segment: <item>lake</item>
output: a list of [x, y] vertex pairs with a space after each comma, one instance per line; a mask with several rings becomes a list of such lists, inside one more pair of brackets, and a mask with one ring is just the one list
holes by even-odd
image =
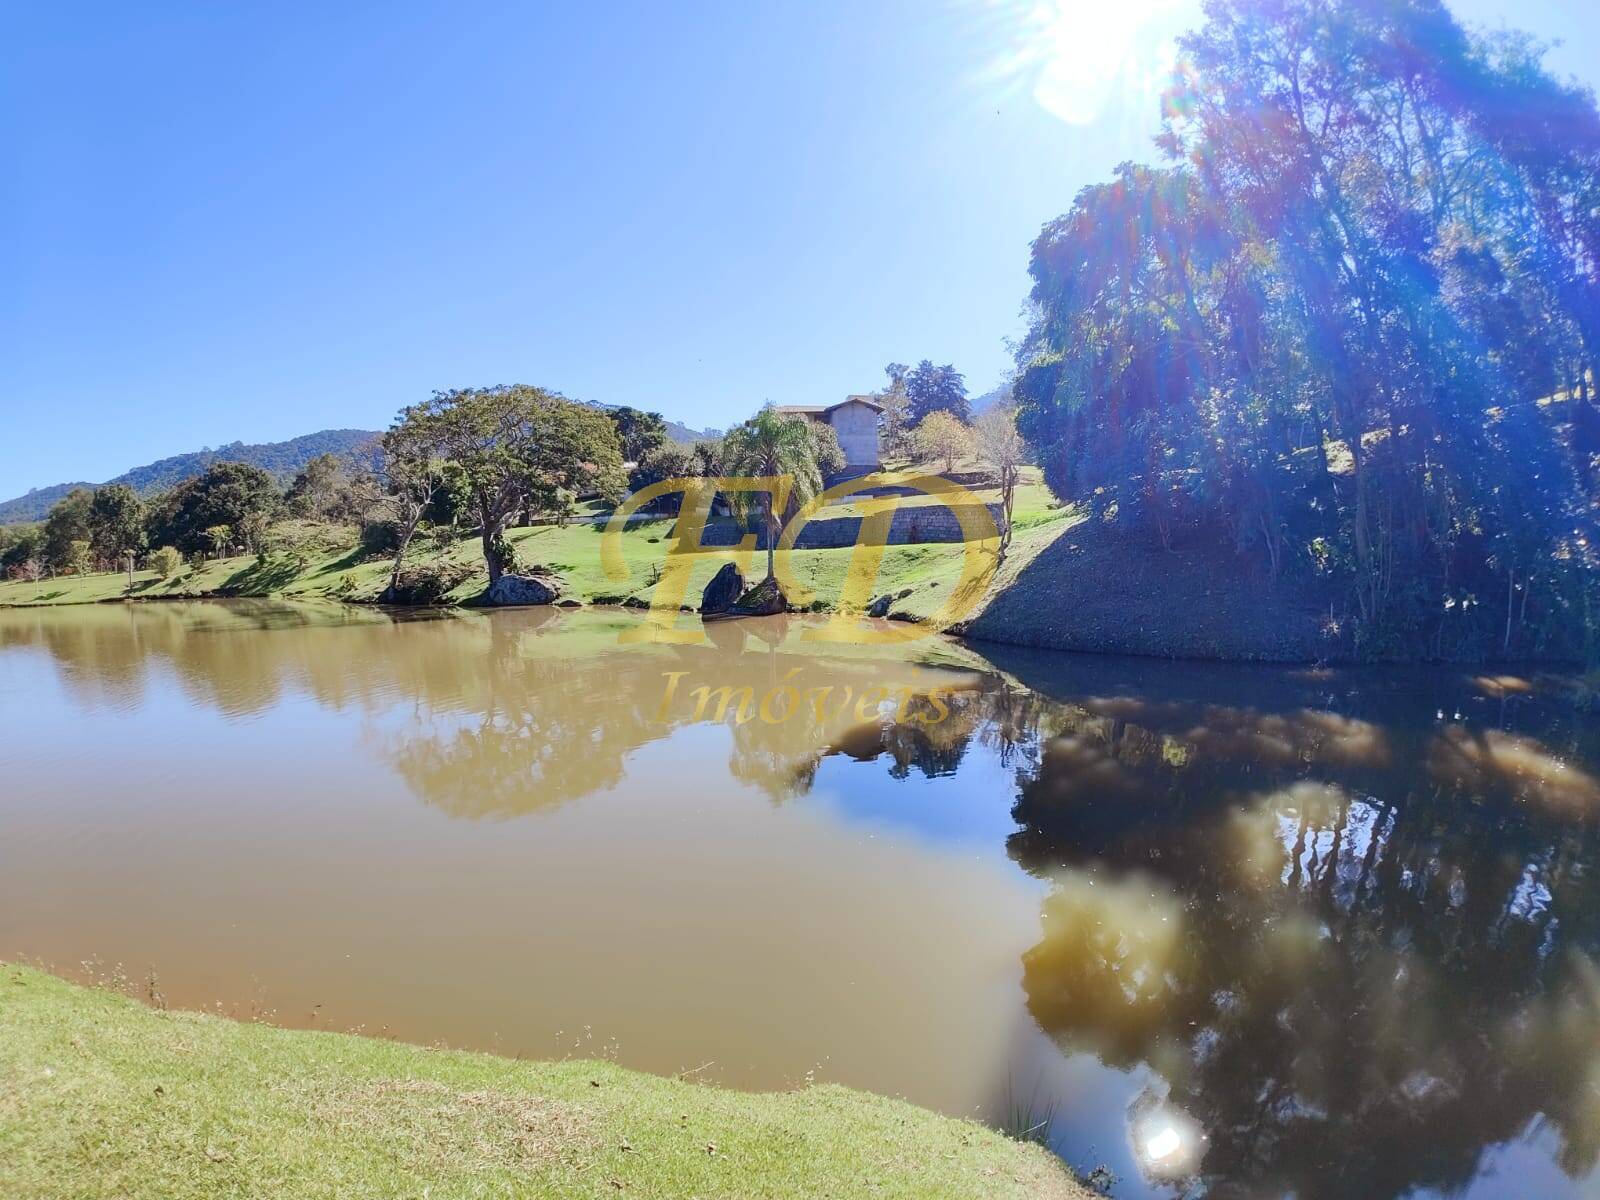
[[621, 611], [385, 612], [243, 601], [0, 611], [0, 954], [119, 984], [170, 1006], [532, 1057], [591, 1057], [751, 1090], [836, 1081], [1040, 1134], [1080, 1170], [1106, 1165], [1120, 1197], [1600, 1196], [1600, 723], [1546, 698], [1530, 679], [1451, 669], [1319, 670], [1108, 659], [929, 640], [893, 647], [818, 644], [801, 618], [712, 624], [704, 646], [619, 645], [635, 618]]

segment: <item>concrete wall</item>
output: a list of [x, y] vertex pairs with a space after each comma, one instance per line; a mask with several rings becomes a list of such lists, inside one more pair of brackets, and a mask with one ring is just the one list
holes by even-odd
[[879, 414], [868, 406], [860, 403], [846, 403], [828, 413], [828, 423], [834, 428], [849, 466], [876, 466], [880, 463], [879, 440]]

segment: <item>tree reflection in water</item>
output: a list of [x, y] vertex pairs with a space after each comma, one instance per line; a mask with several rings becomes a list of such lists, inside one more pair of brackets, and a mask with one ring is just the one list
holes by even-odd
[[1594, 761], [1593, 731], [1527, 705], [1519, 720], [1547, 737], [1443, 721], [1429, 686], [1379, 685], [1364, 693], [1359, 676], [1336, 681], [1345, 691], [1318, 698], [1346, 711], [1307, 707], [1296, 686], [1260, 697], [1260, 707], [1171, 699], [1173, 667], [1161, 700], [1116, 693], [1061, 702], [1039, 724], [1039, 769], [1020, 773], [1012, 857], [1054, 886], [1043, 908], [1041, 941], [1024, 956], [1024, 986], [1033, 1017], [1066, 1048], [1090, 1050], [1112, 1067], [1150, 1066], [1169, 1085], [1168, 1104], [1195, 1117], [1210, 1139], [1199, 1172], [1210, 1196], [1393, 1197], [1423, 1186], [1448, 1193], [1476, 1177], [1487, 1149], [1542, 1124], [1559, 1142], [1559, 1166], [1573, 1178], [1593, 1172], [1600, 1157], [1600, 931], [1594, 822], [1600, 790], [1582, 764]]
[[[946, 659], [934, 666], [905, 660], [904, 650], [806, 649], [783, 621], [712, 626], [708, 645], [618, 649], [619, 615], [530, 612], [438, 617], [429, 637], [398, 637], [394, 617], [339, 608], [314, 619], [341, 625], [336, 637], [213, 638], [218, 631], [305, 628], [304, 609], [244, 604], [6, 615], [0, 647], [41, 647], [67, 668], [58, 677], [85, 705], [131, 706], [164, 669], [191, 699], [229, 715], [250, 714], [300, 691], [324, 707], [372, 713], [368, 741], [424, 802], [457, 818], [507, 818], [560, 806], [617, 785], [635, 748], [718, 719], [695, 705], [693, 687], [749, 689], [756, 701], [784, 684], [834, 687], [820, 718], [806, 705], [790, 720], [722, 718], [721, 764], [776, 803], [807, 793], [828, 759], [883, 762], [890, 776], [960, 777], [979, 751], [1010, 773], [1011, 859], [1050, 887], [1020, 973], [1030, 1017], [1065, 1050], [1096, 1054], [1108, 1067], [1149, 1069], [1164, 1082], [1159, 1111], [1191, 1117], [1206, 1137], [1197, 1182], [1210, 1196], [1396, 1197], [1422, 1187], [1448, 1193], [1479, 1176], [1488, 1149], [1537, 1128], [1574, 1180], [1600, 1168], [1600, 851], [1600, 733], [1517, 678], [1434, 672], [1320, 672], [1100, 660], [932, 644]], [[894, 720], [892, 703], [855, 705], [873, 686], [949, 687], [947, 718], [929, 725]], [[664, 678], [682, 672], [681, 692], [663, 708]], [[1165, 1117], [1145, 1139], [1164, 1152]]]

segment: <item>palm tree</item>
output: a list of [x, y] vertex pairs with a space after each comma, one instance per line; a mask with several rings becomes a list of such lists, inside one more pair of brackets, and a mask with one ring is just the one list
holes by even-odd
[[[822, 489], [816, 458], [816, 445], [804, 417], [786, 417], [775, 411], [769, 403], [754, 417], [727, 433], [722, 448], [724, 472], [730, 476], [787, 477], [792, 501], [804, 504]], [[775, 509], [773, 490], [733, 492], [729, 498], [746, 520], [753, 504], [759, 506], [767, 536], [767, 580], [775, 579], [774, 548], [780, 530], [779, 515]]]

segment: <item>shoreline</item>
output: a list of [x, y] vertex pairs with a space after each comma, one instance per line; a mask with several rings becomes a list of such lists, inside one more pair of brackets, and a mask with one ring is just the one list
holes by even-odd
[[[1243, 665], [1316, 667], [1378, 666], [1513, 667], [1583, 671], [1581, 661], [1559, 658], [1486, 658], [1478, 659], [1392, 658], [1366, 661], [1348, 653], [1274, 656], [1271, 652], [1226, 654], [1210, 653], [1183, 646], [1177, 637], [1166, 650], [1137, 645], [1107, 644], [1077, 633], [1043, 637], [1013, 630], [998, 622], [965, 621], [930, 633], [929, 637], [945, 637], [978, 647], [992, 645], [1067, 654]], [[286, 603], [337, 604], [365, 610], [384, 610], [407, 613], [438, 611], [486, 612], [544, 608], [572, 611], [583, 609], [639, 613], [640, 604], [583, 600], [575, 604], [519, 605], [485, 605], [466, 601], [438, 604], [403, 604], [362, 597], [248, 592], [236, 589], [217, 589], [198, 592], [169, 592], [151, 595], [111, 596], [61, 602], [16, 602], [0, 599], [0, 610], [19, 611], [127, 604], [191, 603], [236, 600], [275, 600]], [[926, 624], [918, 615], [896, 612], [887, 619], [913, 624]], [[739, 615], [722, 613], [703, 616], [702, 620], [722, 621], [748, 619]], [[792, 609], [787, 615], [827, 615], [835, 610]]]
[[4, 962], [0, 971], [0, 1191], [48, 1200], [91, 1193], [168, 1200], [231, 1194], [337, 1198], [353, 1194], [428, 1194], [440, 1200], [512, 1193], [522, 1196], [689, 1195], [724, 1198], [877, 1196], [914, 1200], [1084, 1200], [1091, 1195], [1050, 1151], [978, 1124], [835, 1083], [756, 1094], [637, 1071], [601, 1060], [536, 1061], [418, 1046], [358, 1034], [303, 1030], [155, 1006], [118, 991], [74, 983], [36, 967]]

